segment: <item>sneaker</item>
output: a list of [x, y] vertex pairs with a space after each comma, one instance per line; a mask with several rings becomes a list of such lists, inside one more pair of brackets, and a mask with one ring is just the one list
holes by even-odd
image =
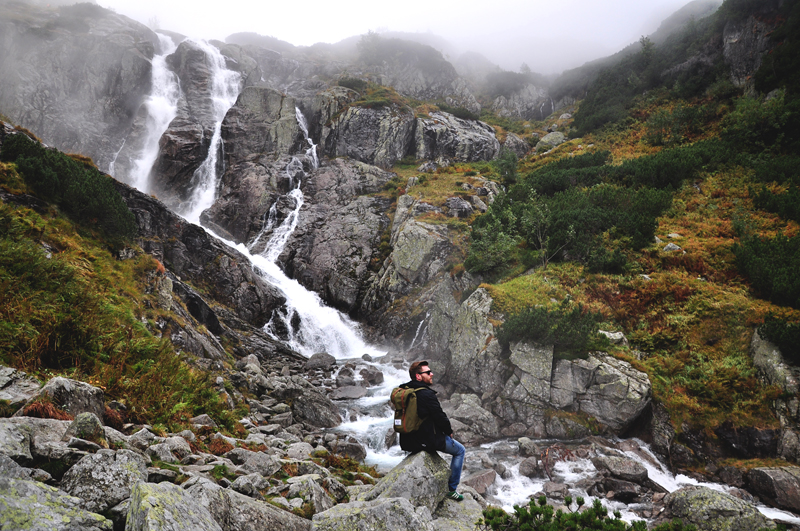
[[463, 501], [464, 497], [464, 496], [458, 493], [458, 492], [454, 490], [447, 493], [446, 497], [448, 498], [457, 501]]

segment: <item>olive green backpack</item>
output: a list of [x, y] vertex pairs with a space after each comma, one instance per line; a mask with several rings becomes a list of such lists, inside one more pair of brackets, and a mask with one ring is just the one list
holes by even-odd
[[394, 409], [394, 431], [403, 434], [411, 433], [418, 430], [425, 419], [418, 416], [417, 409], [417, 401], [416, 392], [420, 389], [414, 389], [402, 387], [392, 389], [390, 400]]

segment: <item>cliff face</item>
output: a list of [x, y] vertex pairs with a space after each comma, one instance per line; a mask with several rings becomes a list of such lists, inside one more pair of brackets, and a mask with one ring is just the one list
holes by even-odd
[[0, 61], [0, 109], [9, 119], [35, 132], [45, 142], [68, 152], [79, 152], [90, 156], [102, 167], [107, 167], [122, 143], [141, 103], [150, 90], [150, 63], [159, 38], [145, 26], [97, 6], [86, 4], [48, 9], [17, 2], [4, 2], [0, 7], [0, 45], [3, 51]]

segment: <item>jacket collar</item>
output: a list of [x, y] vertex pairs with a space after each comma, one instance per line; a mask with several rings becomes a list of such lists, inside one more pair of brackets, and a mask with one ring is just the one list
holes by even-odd
[[431, 390], [435, 393], [436, 391], [432, 389], [429, 385], [419, 381], [415, 380], [411, 380], [402, 386], [405, 387], [415, 389], [422, 389], [422, 388]]

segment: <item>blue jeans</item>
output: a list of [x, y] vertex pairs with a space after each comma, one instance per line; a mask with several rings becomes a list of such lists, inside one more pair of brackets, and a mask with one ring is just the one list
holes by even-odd
[[451, 474], [448, 483], [449, 491], [455, 491], [459, 484], [461, 476], [465, 453], [465, 447], [460, 443], [448, 436], [445, 437], [445, 448], [444, 452], [453, 456], [451, 460]]

